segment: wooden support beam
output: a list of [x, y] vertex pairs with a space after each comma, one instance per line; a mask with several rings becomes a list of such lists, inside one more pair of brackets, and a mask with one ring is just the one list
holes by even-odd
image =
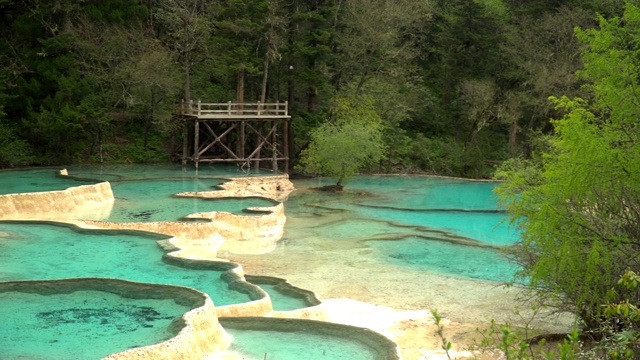
[[235, 159], [239, 159], [238, 155], [237, 155], [221, 140], [229, 133], [236, 128], [237, 124], [233, 124], [222, 133], [218, 136], [208, 123], [204, 122], [203, 124], [213, 138], [213, 141], [208, 144], [198, 151], [200, 156], [217, 144]]
[[196, 171], [198, 168], [199, 158], [199, 154], [200, 155], [198, 151], [199, 147], [199, 142], [200, 130], [199, 132], [200, 120], [198, 119], [195, 120], [194, 131], [194, 150], [193, 159], [195, 163]]

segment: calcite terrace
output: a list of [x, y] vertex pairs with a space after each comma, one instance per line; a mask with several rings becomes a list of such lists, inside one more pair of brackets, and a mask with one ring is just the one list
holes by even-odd
[[[290, 311], [274, 311], [269, 295], [258, 287], [246, 281], [243, 266], [218, 258], [218, 250], [246, 254], [260, 254], [272, 251], [283, 235], [286, 221], [283, 203], [294, 188], [286, 174], [260, 177], [232, 178], [212, 191], [179, 193], [174, 196], [181, 197], [224, 198], [257, 197], [272, 199], [274, 206], [248, 208], [248, 215], [238, 215], [226, 212], [204, 212], [186, 215], [181, 221], [164, 221], [133, 223], [119, 223], [106, 221], [115, 201], [109, 182], [74, 187], [59, 191], [0, 195], [0, 220], [52, 221], [72, 224], [82, 228], [144, 231], [168, 235], [168, 239], [159, 241], [166, 253], [164, 262], [196, 262], [209, 261], [227, 270], [224, 277], [231, 289], [240, 289], [251, 294], [252, 302], [215, 307], [207, 295], [203, 294], [202, 306], [197, 307], [185, 314], [176, 326], [180, 326], [175, 337], [161, 343], [131, 349], [108, 356], [107, 359], [189, 359], [218, 358], [217, 352], [222, 351], [225, 359], [235, 358], [223, 351], [230, 345], [228, 337], [218, 322], [218, 318], [230, 318], [253, 317], [252, 323], [256, 323], [256, 317], [325, 320], [327, 316], [321, 303], [315, 299], [306, 308]], [[360, 342], [377, 344], [373, 347], [381, 354], [380, 359], [397, 359], [399, 351], [396, 345], [365, 329], [337, 329], [349, 333]], [[138, 293], [157, 289], [147, 284], [114, 281], [110, 286]], [[105, 279], [69, 279], [69, 286], [102, 286]], [[292, 327], [301, 326], [316, 326], [320, 329], [333, 329], [327, 322], [290, 323]], [[39, 286], [46, 286], [47, 281], [41, 281]], [[176, 290], [176, 294], [182, 296], [181, 290]], [[170, 295], [173, 290], [167, 290]]]

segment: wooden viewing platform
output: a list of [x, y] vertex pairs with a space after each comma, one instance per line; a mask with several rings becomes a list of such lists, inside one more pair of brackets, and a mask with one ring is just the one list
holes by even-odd
[[291, 118], [288, 114], [288, 103], [262, 103], [258, 102], [254, 103], [203, 103], [200, 101], [194, 102], [182, 102], [182, 114], [186, 116], [194, 116], [200, 119], [270, 119]]
[[185, 118], [188, 133], [185, 133], [182, 160], [183, 164], [193, 160], [197, 169], [200, 163], [229, 162], [234, 162], [243, 167], [261, 167], [262, 162], [269, 161], [274, 172], [279, 170], [278, 162], [283, 163], [282, 169], [286, 172], [289, 166], [288, 141], [288, 129], [290, 117], [287, 102], [265, 103], [258, 102], [252, 103], [220, 103], [186, 102], [182, 101], [179, 114]]

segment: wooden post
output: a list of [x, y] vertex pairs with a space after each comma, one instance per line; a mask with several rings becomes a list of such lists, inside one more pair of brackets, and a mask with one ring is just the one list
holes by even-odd
[[197, 171], [198, 170], [199, 164], [199, 151], [200, 153], [199, 146], [199, 119], [195, 119], [194, 140], [194, 153], [193, 158], [195, 163], [195, 167]]
[[189, 118], [183, 115], [182, 120], [182, 166], [186, 166], [187, 164], [187, 159], [189, 152]]
[[[276, 144], [277, 138], [277, 131], [274, 131], [272, 137], [272, 169], [274, 173], [278, 173], [277, 154], [277, 142]], [[279, 120], [273, 120], [271, 125], [275, 127], [276, 125], [277, 127], [277, 121]]]
[[289, 119], [286, 118], [282, 121], [284, 121], [284, 128], [283, 133], [284, 131], [283, 146], [283, 153], [285, 158], [284, 171], [285, 173], [289, 174], [289, 139], [288, 135], [289, 131]]
[[186, 123], [187, 119], [185, 115], [187, 112], [187, 105], [186, 100], [182, 99], [181, 109], [182, 109], [181, 119], [183, 120], [183, 127], [182, 132], [183, 138], [182, 161], [182, 166], [185, 166], [187, 161], [188, 151], [188, 137], [186, 129], [187, 124]]
[[254, 122], [254, 129], [255, 129], [257, 133], [254, 138], [255, 142], [253, 146], [258, 151], [256, 152], [255, 153], [255, 167], [256, 169], [260, 169], [261, 150], [260, 146], [261, 146], [262, 139], [261, 139], [259, 134], [263, 133], [262, 132], [262, 129], [260, 119], [256, 119]]
[[246, 136], [245, 132], [246, 122], [245, 120], [242, 120], [240, 124], [240, 136], [238, 148], [238, 155], [241, 160], [245, 162], [246, 162], [245, 155], [245, 150]]
[[198, 100], [197, 107], [197, 116], [200, 117], [201, 115], [201, 100]]
[[284, 111], [283, 116], [285, 116], [284, 120], [284, 128], [283, 133], [284, 131], [283, 146], [283, 152], [285, 159], [284, 172], [289, 174], [290, 170], [290, 146], [289, 142], [290, 140], [289, 135], [291, 131], [290, 126], [290, 119], [285, 117], [288, 116], [288, 105], [289, 101], [288, 100], [284, 102]]

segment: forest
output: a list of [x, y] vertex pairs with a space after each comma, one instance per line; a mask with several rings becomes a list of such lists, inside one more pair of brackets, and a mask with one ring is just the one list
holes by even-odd
[[549, 120], [558, 113], [547, 97], [581, 95], [584, 81], [574, 75], [582, 65], [581, 44], [574, 34], [574, 28], [588, 29], [597, 25], [596, 13], [608, 17], [622, 14], [623, 3], [615, 0], [455, 0], [307, 0], [150, 0], [76, 1], [70, 0], [28, 1], [0, 0], [0, 167], [80, 163], [169, 161], [181, 157], [183, 119], [175, 116], [175, 105], [184, 99], [207, 102], [248, 101], [288, 101], [291, 116], [290, 153], [294, 166], [310, 143], [312, 131], [331, 119], [337, 103], [350, 96], [367, 102], [381, 122], [382, 155], [369, 169], [382, 172], [416, 172], [478, 178], [491, 178], [497, 164], [512, 157], [530, 154], [539, 136], [553, 132]]

